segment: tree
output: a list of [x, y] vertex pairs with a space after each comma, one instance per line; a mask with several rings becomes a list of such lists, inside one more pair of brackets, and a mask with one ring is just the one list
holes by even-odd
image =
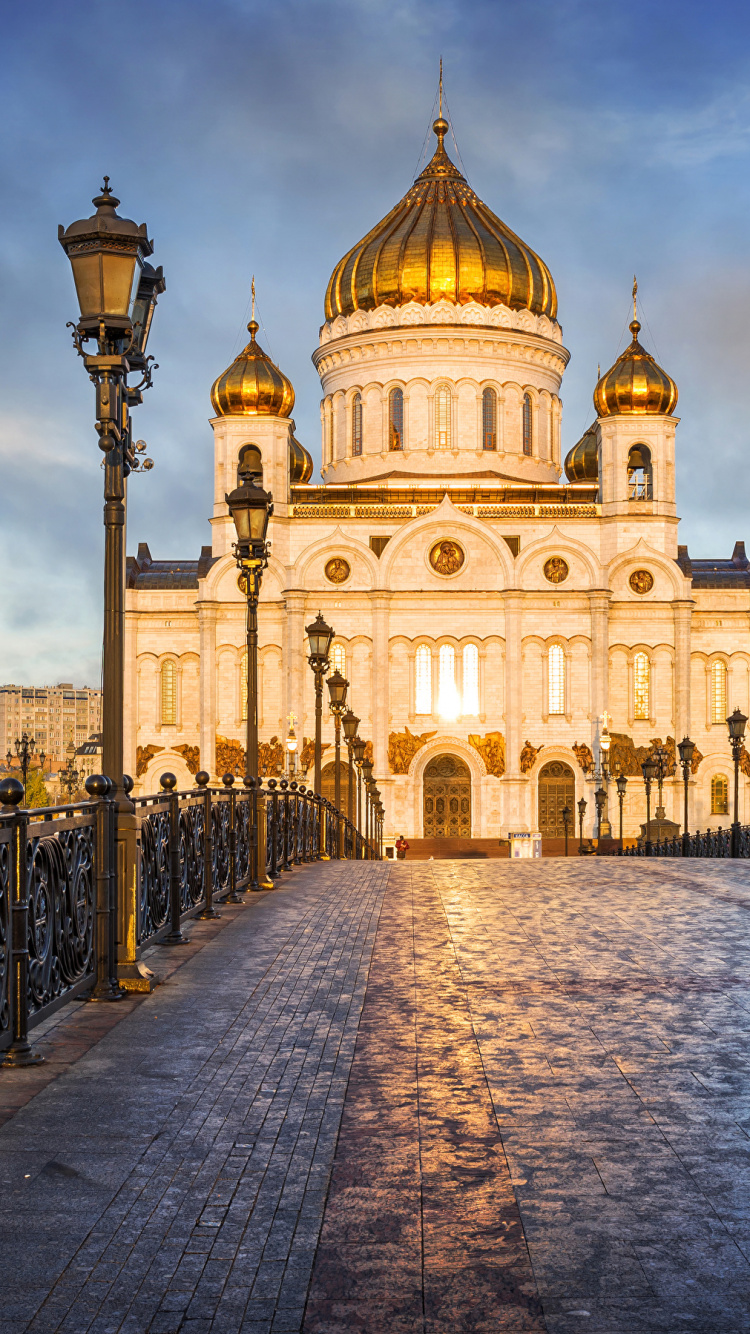
[[36, 808], [45, 807], [51, 804], [49, 794], [45, 784], [42, 772], [38, 768], [28, 771], [26, 785], [26, 799], [25, 803], [27, 808]]

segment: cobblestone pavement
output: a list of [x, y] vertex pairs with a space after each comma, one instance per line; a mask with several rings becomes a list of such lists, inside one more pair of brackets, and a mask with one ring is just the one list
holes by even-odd
[[310, 866], [282, 879], [280, 891], [253, 902], [161, 987], [0, 1128], [0, 1332], [43, 1334], [266, 1334], [303, 1329], [306, 1334], [522, 1334], [750, 1333], [750, 869], [733, 864], [570, 859], [521, 864], [452, 862]]

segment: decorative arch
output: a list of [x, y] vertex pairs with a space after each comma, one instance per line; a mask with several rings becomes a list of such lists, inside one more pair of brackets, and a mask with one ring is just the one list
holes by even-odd
[[448, 735], [438, 735], [425, 744], [414, 756], [408, 771], [408, 778], [412, 787], [412, 826], [421, 835], [423, 831], [423, 815], [422, 806], [424, 773], [431, 760], [442, 754], [454, 754], [467, 765], [471, 778], [472, 810], [471, 814], [472, 834], [477, 834], [482, 828], [482, 779], [487, 776], [486, 766], [479, 753], [462, 738]]
[[543, 554], [569, 556], [571, 562], [582, 564], [588, 580], [588, 586], [583, 590], [578, 586], [576, 591], [588, 591], [606, 587], [605, 571], [591, 552], [582, 545], [575, 545], [568, 536], [562, 533], [557, 525], [554, 525], [548, 534], [523, 548], [515, 563], [519, 566], [517, 578], [519, 587], [541, 587], [558, 590], [562, 594], [575, 585], [567, 582], [559, 585], [550, 585], [541, 575], [541, 580], [530, 580], [527, 574]]
[[[291, 572], [290, 587], [307, 589], [311, 586], [308, 577], [311, 567], [324, 556], [328, 558], [335, 547], [337, 553], [361, 558], [370, 574], [370, 583], [364, 585], [364, 589], [375, 588], [379, 582], [379, 561], [371, 549], [358, 539], [349, 534], [345, 534], [338, 524], [335, 529], [324, 537], [304, 548]], [[331, 585], [331, 593], [335, 593], [335, 586]]]
[[379, 563], [379, 586], [386, 588], [391, 586], [392, 570], [396, 567], [404, 547], [422, 533], [430, 533], [443, 523], [452, 535], [459, 538], [462, 533], [470, 534], [479, 538], [492, 552], [496, 558], [503, 577], [502, 588], [511, 589], [517, 586], [513, 558], [504, 539], [479, 520], [458, 510], [446, 495], [438, 508], [430, 514], [413, 519], [398, 530], [387, 544]]

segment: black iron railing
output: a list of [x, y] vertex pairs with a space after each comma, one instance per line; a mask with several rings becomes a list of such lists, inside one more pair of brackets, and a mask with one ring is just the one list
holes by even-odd
[[616, 856], [645, 857], [727, 858], [750, 859], [750, 825], [740, 825], [725, 829], [721, 827], [686, 835], [678, 835], [670, 839], [648, 842], [644, 840], [630, 847], [618, 849]]
[[110, 780], [97, 775], [85, 781], [90, 800], [55, 808], [28, 810], [20, 808], [24, 787], [12, 778], [0, 783], [0, 924], [0, 1052], [5, 1065], [26, 1065], [35, 1059], [28, 1040], [29, 1030], [58, 1006], [84, 993], [103, 999], [117, 999], [118, 930], [126, 885], [134, 886], [135, 934], [138, 954], [146, 945], [181, 943], [181, 923], [193, 916], [213, 917], [215, 900], [242, 902], [247, 891], [273, 888], [275, 881], [297, 864], [336, 857], [339, 846], [346, 858], [379, 858], [381, 850], [368, 842], [330, 802], [295, 782], [270, 780], [245, 786], [226, 774], [221, 786], [210, 786], [207, 775], [199, 774], [193, 790], [177, 792], [174, 775], [164, 774], [159, 794], [135, 798], [135, 866], [118, 875], [117, 849], [118, 813]]

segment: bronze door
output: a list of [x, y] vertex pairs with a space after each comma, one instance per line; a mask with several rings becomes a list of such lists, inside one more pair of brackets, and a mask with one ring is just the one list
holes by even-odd
[[441, 755], [432, 760], [425, 771], [423, 789], [423, 832], [425, 838], [471, 837], [471, 781], [469, 769], [462, 761], [451, 755]]
[[538, 787], [538, 817], [539, 829], [543, 837], [554, 838], [563, 838], [565, 831], [562, 815], [563, 807], [568, 806], [571, 811], [569, 832], [575, 836], [575, 781], [573, 771], [567, 764], [557, 761], [552, 761], [545, 765], [539, 774]]

